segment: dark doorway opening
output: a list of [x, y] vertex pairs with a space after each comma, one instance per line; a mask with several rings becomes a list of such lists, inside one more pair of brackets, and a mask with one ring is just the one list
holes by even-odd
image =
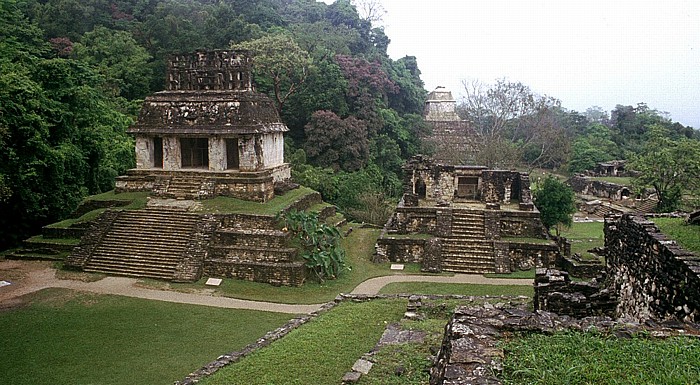
[[208, 138], [180, 138], [181, 152], [181, 168], [200, 168], [207, 169], [209, 165], [208, 152]]
[[418, 179], [415, 183], [415, 194], [421, 199], [425, 199], [426, 197], [426, 185], [423, 179]]
[[227, 165], [227, 169], [239, 169], [239, 160], [238, 139], [226, 139], [226, 145]]
[[154, 158], [153, 156], [154, 162], [153, 168], [163, 168], [163, 141], [161, 137], [154, 137], [153, 140]]
[[477, 198], [478, 182], [479, 177], [458, 177], [457, 197], [460, 198], [474, 200]]

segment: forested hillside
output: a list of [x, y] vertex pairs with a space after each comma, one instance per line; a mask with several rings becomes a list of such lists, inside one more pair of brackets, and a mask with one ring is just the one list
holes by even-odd
[[[401, 194], [401, 164], [413, 154], [429, 152], [418, 139], [427, 130], [421, 116], [426, 95], [415, 56], [392, 60], [387, 54], [390, 37], [359, 14], [349, 0], [338, 0], [330, 5], [310, 0], [3, 0], [0, 4], [0, 220], [0, 250], [16, 244], [43, 225], [66, 217], [84, 196], [112, 189], [115, 176], [134, 166], [133, 143], [124, 131], [134, 121], [144, 97], [164, 88], [165, 62], [169, 54], [204, 49], [249, 49], [256, 55], [254, 72], [257, 89], [270, 95], [289, 129], [285, 151], [296, 181], [315, 189], [356, 221], [381, 222]], [[466, 85], [467, 96], [459, 111], [463, 118], [470, 121], [481, 140], [476, 162], [495, 167], [544, 167], [573, 172], [590, 168], [597, 162], [618, 158], [643, 159], [634, 155], [649, 153], [648, 138], [656, 138], [657, 148], [686, 153], [687, 148], [697, 148], [698, 131], [675, 123], [646, 105], [618, 106], [610, 113], [593, 107], [584, 113], [563, 109], [555, 98], [538, 96], [520, 83], [498, 80], [494, 86]]]
[[258, 89], [271, 95], [290, 130], [286, 152], [294, 166], [295, 180], [323, 192], [324, 197], [362, 220], [363, 208], [373, 204], [380, 208], [400, 193], [400, 167], [404, 159], [420, 151], [418, 133], [425, 128], [420, 117], [426, 93], [415, 58], [390, 59], [386, 52], [389, 40], [381, 28], [373, 28], [369, 20], [362, 19], [349, 1], [341, 0], [329, 5], [311, 0], [232, 0], [228, 1], [188, 0], [3, 0], [0, 24], [0, 141], [2, 145], [0, 152], [0, 250], [16, 243], [45, 224], [62, 218], [73, 210], [83, 196], [112, 189], [114, 177], [133, 167], [132, 140], [123, 132], [134, 120], [144, 96], [164, 88], [165, 61], [169, 54], [200, 49], [247, 48], [256, 53], [255, 82]]

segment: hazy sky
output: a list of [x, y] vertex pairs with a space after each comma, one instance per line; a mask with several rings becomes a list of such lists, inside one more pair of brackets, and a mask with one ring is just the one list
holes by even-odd
[[645, 102], [649, 107], [669, 113], [671, 119], [700, 129], [700, 0], [637, 1], [489, 0], [382, 0], [386, 13], [383, 24], [390, 39], [389, 55], [394, 59], [409, 55], [416, 56], [426, 88], [431, 91], [437, 86], [446, 86], [458, 99], [462, 88], [461, 81], [475, 79], [489, 83], [499, 78], [522, 82], [539, 94], [544, 94], [561, 99], [563, 107], [581, 112], [592, 106], [599, 106], [609, 111], [617, 104], [630, 105]]

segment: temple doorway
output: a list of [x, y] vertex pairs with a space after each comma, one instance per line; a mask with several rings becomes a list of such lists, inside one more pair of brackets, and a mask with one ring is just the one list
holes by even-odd
[[181, 154], [181, 168], [201, 168], [208, 169], [209, 165], [208, 152], [208, 138], [180, 138]]

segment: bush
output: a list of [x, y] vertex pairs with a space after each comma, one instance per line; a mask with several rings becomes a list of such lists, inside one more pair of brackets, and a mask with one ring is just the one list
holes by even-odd
[[302, 256], [306, 261], [306, 267], [313, 272], [319, 281], [337, 278], [345, 268], [345, 252], [340, 246], [341, 235], [338, 229], [320, 222], [316, 213], [310, 213], [292, 210], [284, 215], [282, 219], [287, 230], [291, 232], [296, 240], [299, 241], [302, 252]]

